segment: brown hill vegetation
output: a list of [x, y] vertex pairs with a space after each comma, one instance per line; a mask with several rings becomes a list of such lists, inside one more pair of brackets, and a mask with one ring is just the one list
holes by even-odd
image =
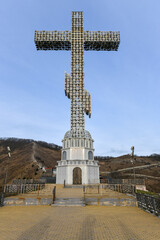
[[[42, 167], [53, 168], [57, 165], [57, 160], [60, 160], [61, 156], [61, 149], [58, 145], [45, 143], [47, 142], [22, 139], [10, 138], [6, 139], [0, 139], [0, 184], [3, 184], [7, 168], [8, 166], [8, 175], [7, 182], [10, 182], [14, 179], [20, 178], [21, 179], [29, 178], [38, 179], [42, 176]], [[101, 177], [105, 179], [107, 175], [116, 178], [133, 178], [133, 166], [147, 166], [147, 168], [138, 168], [135, 170], [136, 178], [141, 178], [146, 179], [147, 188], [151, 191], [160, 192], [160, 155], [154, 154], [150, 156], [135, 156], [134, 164], [131, 163], [131, 155], [126, 155], [118, 157], [95, 157], [99, 162], [100, 167]], [[9, 160], [7, 153], [7, 146], [10, 146], [11, 150], [11, 157]], [[121, 172], [116, 172], [116, 170], [130, 168]], [[155, 166], [151, 164], [158, 164]], [[148, 164], [150, 166], [148, 169]]]
[[[55, 167], [57, 160], [60, 160], [60, 147], [54, 144], [49, 144], [45, 142], [39, 141], [30, 140], [22, 139], [8, 138], [10, 139], [1, 139], [0, 142], [0, 184], [3, 184], [7, 168], [8, 166], [8, 175], [7, 182], [11, 182], [14, 179], [20, 178], [21, 179], [28, 179], [28, 178], [38, 179], [41, 177], [43, 170], [42, 172], [42, 167], [52, 168], [56, 168]], [[10, 146], [11, 150], [11, 157], [9, 160], [8, 156], [7, 151], [7, 146]]]
[[[99, 160], [100, 169], [102, 178], [105, 178], [106, 176], [110, 176], [113, 178], [134, 178], [134, 174], [133, 167], [140, 167], [135, 169], [135, 178], [141, 179], [145, 179], [146, 184], [147, 188], [149, 191], [158, 192], [160, 193], [160, 155], [156, 154], [152, 154], [154, 155], [146, 156], [135, 156], [134, 163], [131, 162], [132, 159], [130, 155], [125, 155], [118, 157], [96, 157], [97, 160]], [[124, 171], [119, 172], [115, 172], [121, 169], [124, 169]]]

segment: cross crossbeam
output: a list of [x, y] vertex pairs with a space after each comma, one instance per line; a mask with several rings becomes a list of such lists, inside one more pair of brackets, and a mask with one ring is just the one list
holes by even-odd
[[84, 89], [84, 50], [89, 51], [89, 50], [102, 51], [117, 51], [119, 46], [120, 40], [120, 32], [102, 31], [83, 31], [83, 12], [72, 12], [72, 26], [71, 31], [35, 31], [35, 42], [37, 50], [71, 50], [71, 75], [65, 73], [65, 95], [71, 99], [71, 136], [74, 138], [81, 137], [81, 138], [85, 136], [85, 127], [84, 112], [91, 117], [91, 96], [89, 92]]
[[[102, 31], [84, 31], [84, 50], [89, 51], [87, 50], [104, 51], [117, 51], [120, 41], [120, 32]], [[71, 31], [35, 31], [35, 42], [37, 50], [71, 50]]]

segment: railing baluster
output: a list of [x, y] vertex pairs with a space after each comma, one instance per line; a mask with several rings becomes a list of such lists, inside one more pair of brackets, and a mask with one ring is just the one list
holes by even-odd
[[160, 216], [160, 198], [152, 196], [146, 195], [147, 194], [136, 193], [137, 203], [138, 201], [138, 207], [139, 207], [150, 212], [156, 214], [154, 215]]

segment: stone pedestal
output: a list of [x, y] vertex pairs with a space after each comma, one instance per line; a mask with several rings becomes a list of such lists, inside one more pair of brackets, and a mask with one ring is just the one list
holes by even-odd
[[94, 161], [94, 157], [93, 140], [89, 132], [85, 130], [85, 134], [83, 138], [73, 138], [72, 139], [71, 134], [69, 130], [65, 135], [63, 141], [63, 145], [61, 153], [61, 159], [62, 160], [58, 161], [58, 164], [56, 172], [56, 183], [59, 184], [63, 184], [65, 180], [66, 185], [67, 184], [92, 184], [99, 183], [99, 168], [98, 161]]

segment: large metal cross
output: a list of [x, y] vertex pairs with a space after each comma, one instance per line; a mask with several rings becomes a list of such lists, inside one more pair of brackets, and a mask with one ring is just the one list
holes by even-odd
[[89, 51], [89, 50], [104, 51], [109, 51], [113, 50], [117, 51], [120, 41], [120, 32], [102, 31], [83, 31], [83, 12], [72, 12], [72, 27], [71, 31], [35, 31], [35, 42], [37, 50], [71, 50], [71, 76], [65, 72], [65, 93], [67, 97], [71, 99], [71, 131], [72, 137], [83, 137], [84, 135], [85, 127], [84, 112], [91, 117], [91, 96], [89, 92], [84, 89], [84, 50]]

